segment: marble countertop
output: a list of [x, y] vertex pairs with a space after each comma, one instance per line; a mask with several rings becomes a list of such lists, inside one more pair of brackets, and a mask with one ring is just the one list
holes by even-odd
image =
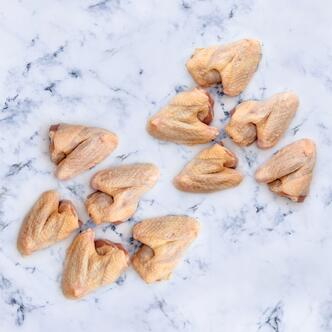
[[[212, 331], [311, 332], [332, 330], [332, 267], [330, 263], [332, 248], [332, 152], [332, 54], [331, 21], [332, 1], [287, 0], [182, 0], [159, 1], [155, 0], [52, 0], [13, 0], [3, 2], [0, 11], [1, 58], [0, 67], [0, 332], [33, 331], [126, 331]], [[53, 188], [74, 202], [83, 221], [88, 221], [83, 202], [90, 190], [88, 183], [93, 173], [110, 165], [119, 165], [138, 161], [153, 162], [160, 168], [161, 178], [155, 187], [144, 196], [133, 218], [119, 226], [101, 225], [97, 230], [98, 236], [120, 242], [131, 251], [131, 229], [134, 223], [144, 218], [169, 214], [186, 214], [197, 218], [201, 224], [201, 235], [192, 245], [175, 271], [170, 281], [146, 285], [131, 268], [116, 283], [98, 290], [80, 301], [65, 300], [59, 288], [65, 251], [73, 237], [23, 259], [16, 250], [16, 237], [23, 217], [41, 192]], [[231, 108], [242, 100], [267, 97], [277, 92], [293, 90], [300, 96], [300, 108], [286, 133], [276, 147], [263, 152], [253, 145], [247, 148], [236, 147], [222, 132], [219, 139], [239, 157], [239, 170], [246, 176], [241, 185], [232, 189], [208, 195], [181, 193], [172, 186], [171, 179], [203, 146], [189, 147], [156, 141], [145, 132], [145, 121], [179, 91], [192, 88], [194, 84], [183, 65], [195, 48], [246, 38], [258, 38], [263, 44], [263, 56], [257, 72], [247, 88], [239, 97], [231, 98], [220, 95], [215, 88], [211, 89], [215, 102], [214, 126], [223, 129]], [[67, 182], [57, 181], [53, 175], [54, 165], [49, 161], [47, 132], [49, 124], [64, 122], [104, 127], [118, 133], [120, 144], [113, 154], [95, 168]], [[286, 144], [303, 137], [315, 139], [318, 157], [309, 196], [303, 204], [296, 204], [272, 194], [265, 185], [258, 185], [253, 178], [254, 170], [275, 151]]]

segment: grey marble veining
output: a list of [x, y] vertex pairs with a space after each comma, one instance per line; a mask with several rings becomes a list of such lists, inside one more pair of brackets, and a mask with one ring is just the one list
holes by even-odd
[[[0, 332], [23, 331], [95, 331], [107, 328], [116, 331], [214, 331], [307, 332], [332, 330], [332, 268], [329, 263], [332, 247], [332, 152], [332, 62], [331, 17], [332, 5], [330, 1], [297, 0], [293, 1], [279, 0], [172, 0], [168, 1], [146, 0], [71, 0], [40, 1], [13, 0], [1, 2], [0, 11], [0, 35], [1, 45], [0, 80]], [[89, 179], [98, 169], [137, 161], [153, 162], [160, 168], [161, 177], [156, 186], [144, 196], [134, 217], [120, 226], [102, 225], [96, 228], [98, 236], [120, 242], [132, 253], [137, 245], [130, 236], [133, 224], [144, 218], [168, 214], [186, 214], [198, 218], [201, 224], [201, 232], [168, 282], [146, 285], [131, 268], [112, 285], [103, 288], [79, 301], [66, 300], [59, 289], [65, 251], [73, 237], [23, 259], [16, 250], [16, 237], [23, 217], [42, 191], [54, 188], [77, 205], [81, 221], [89, 222], [82, 202], [90, 192]], [[203, 146], [188, 147], [154, 140], [145, 131], [146, 119], [178, 92], [195, 86], [184, 65], [194, 48], [232, 41], [247, 37], [257, 38], [263, 42], [263, 55], [259, 68], [246, 90], [239, 97], [231, 98], [221, 95], [216, 88], [210, 89], [215, 99], [215, 116], [213, 125], [221, 129], [219, 139], [239, 157], [239, 170], [246, 176], [241, 185], [233, 189], [206, 195], [181, 193], [172, 186], [172, 178]], [[251, 98], [265, 98], [277, 92], [293, 89], [300, 97], [300, 108], [286, 133], [275, 147], [264, 152], [253, 145], [247, 148], [236, 147], [222, 131], [232, 109], [238, 102]], [[59, 122], [76, 123], [104, 127], [118, 133], [119, 145], [112, 155], [95, 168], [67, 182], [57, 181], [53, 175], [54, 165], [49, 161], [47, 132], [50, 124]], [[303, 137], [313, 138], [317, 144], [318, 159], [309, 196], [303, 204], [296, 204], [272, 194], [266, 186], [257, 184], [252, 177], [255, 169], [275, 151], [286, 144]]]

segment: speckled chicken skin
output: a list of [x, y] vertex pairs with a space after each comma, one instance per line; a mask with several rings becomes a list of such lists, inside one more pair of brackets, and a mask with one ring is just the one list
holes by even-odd
[[54, 191], [47, 191], [42, 194], [33, 206], [25, 218], [20, 230], [17, 241], [17, 248], [22, 255], [29, 255], [36, 251], [49, 246], [69, 236], [73, 231], [79, 227], [79, 220], [75, 209], [71, 202], [66, 200], [60, 201], [58, 193]]
[[316, 159], [316, 150], [315, 143], [309, 139], [301, 139], [286, 146], [278, 151], [256, 171], [255, 178], [259, 182], [268, 184], [270, 190], [278, 195], [286, 197], [295, 202], [303, 202], [309, 191], [313, 171]]
[[62, 290], [65, 296], [70, 299], [77, 299], [82, 297], [100, 287], [110, 284], [115, 281], [128, 266], [129, 262], [129, 257], [127, 251], [119, 244], [106, 240], [95, 240], [94, 232], [90, 229], [88, 229], [77, 235], [68, 249], [66, 255], [62, 280]]
[[169, 279], [172, 272], [178, 263], [183, 254], [186, 249], [197, 236], [199, 231], [199, 223], [194, 219], [187, 216], [163, 216], [144, 220], [136, 224], [133, 229], [133, 238], [141, 242], [142, 246], [138, 250], [132, 257], [132, 265], [137, 272], [146, 283], [150, 283]]
[[242, 180], [242, 176], [235, 168], [237, 164], [237, 158], [232, 152], [219, 143], [207, 148], [206, 148], [196, 155], [173, 180], [175, 187], [182, 191], [198, 193], [207, 193], [221, 190], [237, 186]]
[[85, 203], [86, 208], [94, 223], [99, 224], [104, 222], [117, 223], [123, 222], [133, 215], [137, 208], [139, 200], [143, 194], [153, 187], [159, 177], [159, 170], [155, 165], [148, 163], [137, 163], [133, 164], [125, 165], [110, 168], [97, 172], [91, 180], [91, 187], [97, 191], [89, 195]]
[[209, 94], [202, 89], [196, 88], [190, 91], [182, 92], [173, 97], [169, 104], [163, 108], [149, 119], [147, 125], [147, 130], [150, 135], [158, 139], [174, 142], [180, 144], [193, 145], [206, 143], [214, 139], [219, 133], [218, 129], [213, 127], [209, 126], [213, 118], [213, 101]]
[[225, 128], [226, 132], [235, 143], [241, 146], [247, 146], [257, 140], [257, 146], [262, 149], [271, 148], [276, 144], [287, 129], [297, 110], [299, 105], [298, 97], [293, 92], [285, 92], [283, 93], [278, 93], [263, 101], [257, 101], [251, 100], [240, 103], [233, 111], [229, 121]]
[[99, 128], [82, 126], [81, 125], [59, 124], [51, 126], [49, 131], [50, 143], [49, 149], [50, 151], [51, 160], [57, 165], [55, 173], [56, 177], [61, 180], [67, 180], [93, 167], [105, 159], [116, 147], [118, 143], [117, 136], [114, 134], [104, 129]]
[[221, 83], [223, 92], [227, 95], [231, 96], [235, 96], [241, 93], [248, 84], [256, 70], [261, 57], [261, 49], [260, 44], [257, 40], [251, 39], [243, 39], [238, 41], [219, 46], [218, 45], [205, 48], [200, 48], [196, 49], [186, 65], [189, 72], [197, 84], [202, 87], [207, 87]]

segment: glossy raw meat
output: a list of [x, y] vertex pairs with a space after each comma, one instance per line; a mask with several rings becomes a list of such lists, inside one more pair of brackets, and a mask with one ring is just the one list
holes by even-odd
[[207, 92], [201, 89], [196, 88], [188, 92], [182, 92], [175, 96], [170, 102], [170, 103], [149, 119], [147, 125], [147, 130], [149, 134], [158, 139], [169, 141], [177, 143], [190, 145], [207, 143], [215, 138], [218, 134], [218, 129], [209, 126], [209, 125], [213, 118], [213, 101]]
[[196, 220], [187, 216], [165, 216], [163, 217], [148, 219], [142, 221], [135, 225], [133, 229], [133, 237], [144, 244], [139, 249], [134, 255], [132, 259], [132, 264], [134, 268], [144, 280], [145, 282], [149, 283], [157, 281], [169, 279], [172, 272], [185, 250], [197, 236], [199, 229], [199, 225]]
[[244, 146], [251, 144], [257, 139], [257, 146], [261, 148], [269, 148], [275, 145], [288, 127], [298, 108], [299, 102], [297, 96], [293, 93], [288, 92], [276, 94], [264, 101], [245, 101], [237, 106], [232, 113], [230, 120], [225, 129], [226, 132], [235, 143], [239, 145]]
[[219, 144], [215, 144], [211, 147], [207, 148], [202, 151], [192, 160], [188, 163], [180, 173], [174, 179], [174, 185], [182, 191], [204, 193], [211, 192], [225, 189], [236, 186], [242, 181], [242, 177], [240, 173], [234, 169], [237, 164], [237, 159], [231, 151]]
[[79, 227], [79, 220], [75, 209], [71, 202], [66, 200], [59, 201], [59, 195], [54, 191], [48, 191], [43, 193], [26, 216], [20, 230], [17, 242], [17, 247], [22, 255], [29, 255], [35, 251], [49, 246], [65, 238], [70, 235], [70, 233]]
[[123, 222], [133, 215], [137, 208], [140, 197], [154, 185], [159, 177], [159, 171], [157, 167], [152, 164], [146, 163], [135, 163], [137, 164], [126, 165], [109, 168], [96, 173], [91, 180], [91, 187], [97, 191], [89, 195], [85, 203], [88, 212], [94, 223], [99, 224], [105, 222], [116, 223]]
[[62, 289], [65, 296], [72, 299], [79, 298], [89, 293], [99, 287], [110, 284], [116, 280], [127, 267], [129, 262], [129, 257], [125, 249], [119, 244], [106, 240], [95, 240], [93, 231], [89, 229], [77, 235], [67, 251], [62, 281]]
[[117, 139], [116, 135], [104, 129], [77, 125], [60, 124], [51, 126], [49, 131], [50, 143], [49, 151], [50, 150], [51, 159], [57, 166], [55, 176], [61, 180], [65, 180], [75, 176], [93, 167], [105, 159], [117, 146]]
[[312, 174], [316, 158], [316, 150], [314, 142], [309, 139], [302, 139], [286, 146], [277, 152], [256, 171], [255, 177], [258, 182], [267, 183], [271, 191], [272, 191], [281, 196], [287, 197], [293, 201], [297, 202], [301, 202], [304, 200], [308, 193], [312, 177]]
[[216, 84], [221, 83], [225, 94], [231, 96], [235, 96], [241, 93], [247, 85], [256, 70], [261, 57], [261, 49], [260, 44], [257, 40], [249, 39], [244, 39], [220, 46], [213, 46], [206, 48], [198, 48], [187, 62], [186, 66], [189, 72], [197, 84], [203, 87], [207, 87]]

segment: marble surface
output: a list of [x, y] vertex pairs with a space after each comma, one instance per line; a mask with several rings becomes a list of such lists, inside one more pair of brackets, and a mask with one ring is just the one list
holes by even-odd
[[[107, 329], [117, 331], [259, 331], [264, 332], [305, 331], [332, 331], [332, 268], [329, 260], [332, 250], [332, 187], [331, 178], [332, 152], [332, 76], [331, 1], [295, 0], [238, 0], [172, 0], [168, 1], [146, 0], [52, 0], [14, 0], [2, 2], [0, 9], [0, 35], [1, 45], [0, 78], [0, 332], [33, 331], [99, 331]], [[65, 251], [73, 237], [24, 259], [16, 250], [16, 237], [23, 217], [42, 191], [53, 188], [75, 203], [84, 222], [89, 222], [82, 202], [90, 191], [89, 180], [95, 171], [111, 165], [120, 165], [137, 161], [153, 162], [160, 168], [161, 178], [155, 187], [144, 196], [134, 217], [118, 227], [103, 225], [97, 228], [98, 236], [121, 242], [132, 253], [131, 230], [134, 223], [144, 218], [168, 214], [189, 214], [201, 222], [201, 232], [168, 282], [146, 285], [131, 268], [114, 284], [103, 288], [78, 302], [64, 299], [59, 287]], [[238, 155], [239, 169], [245, 176], [243, 183], [234, 189], [207, 195], [181, 193], [172, 186], [171, 179], [203, 146], [188, 147], [154, 140], [145, 131], [145, 120], [179, 91], [195, 86], [184, 65], [194, 48], [241, 39], [247, 37], [257, 38], [263, 42], [263, 56], [257, 72], [246, 90], [238, 97], [228, 98], [211, 89], [215, 102], [215, 118], [213, 124], [221, 129], [220, 139]], [[232, 107], [242, 100], [250, 98], [263, 98], [285, 90], [294, 90], [300, 97], [300, 108], [286, 133], [276, 147], [264, 152], [253, 146], [238, 149], [222, 132]], [[49, 161], [47, 132], [49, 124], [64, 122], [104, 127], [118, 133], [120, 143], [115, 152], [94, 169], [66, 182], [57, 181], [53, 175], [54, 165]], [[302, 205], [275, 196], [263, 185], [258, 185], [253, 178], [254, 170], [275, 151], [286, 144], [303, 137], [313, 138], [317, 144], [318, 159], [309, 196]]]

